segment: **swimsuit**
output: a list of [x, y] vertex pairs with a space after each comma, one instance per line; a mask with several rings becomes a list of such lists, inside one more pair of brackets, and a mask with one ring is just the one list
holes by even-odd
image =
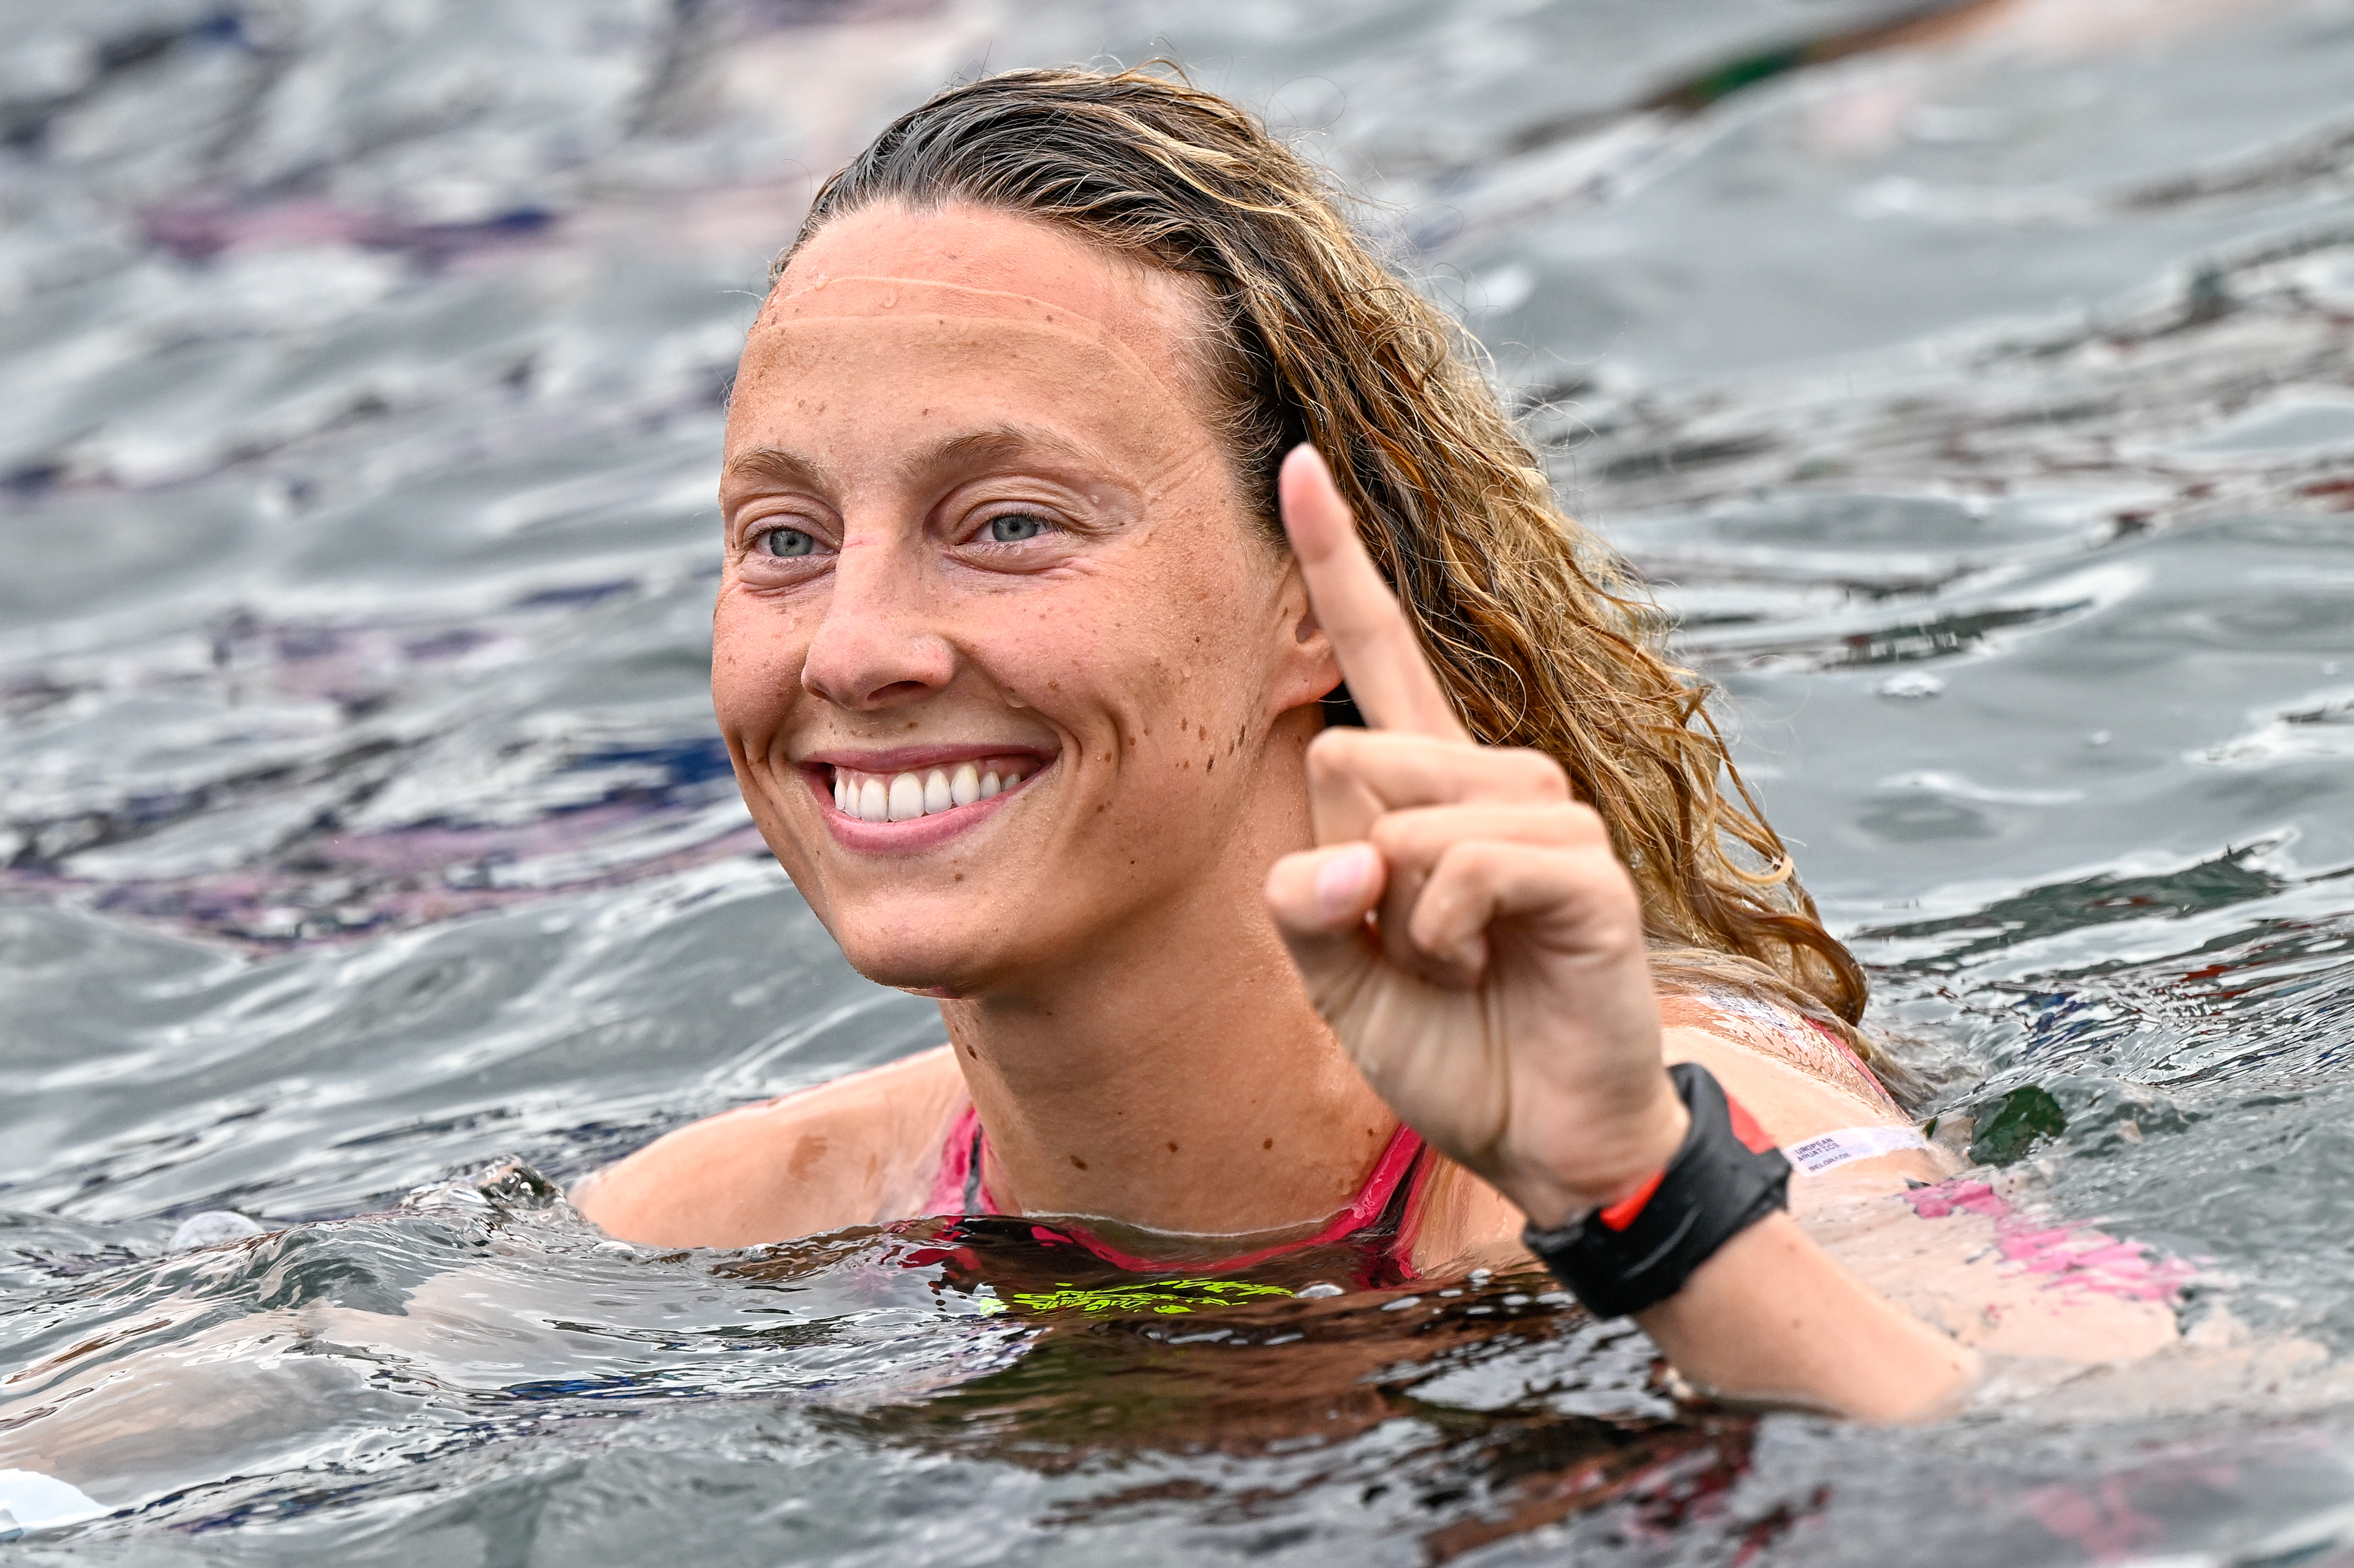
[[[1413, 1198], [1427, 1174], [1425, 1140], [1401, 1123], [1352, 1202], [1314, 1234], [1214, 1261], [1157, 1262], [1115, 1248], [1076, 1226], [1030, 1226], [1032, 1239], [1049, 1245], [1076, 1245], [1100, 1261], [1131, 1272], [1229, 1273], [1285, 1255], [1322, 1246], [1343, 1246], [1372, 1254], [1407, 1273], [1413, 1238], [1408, 1227]], [[1004, 1212], [988, 1190], [982, 1175], [986, 1141], [976, 1108], [968, 1104], [948, 1129], [927, 1213], [943, 1216], [984, 1216]]]

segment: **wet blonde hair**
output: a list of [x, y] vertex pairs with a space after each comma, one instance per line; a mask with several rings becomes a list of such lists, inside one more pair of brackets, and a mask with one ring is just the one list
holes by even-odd
[[772, 282], [802, 243], [832, 218], [885, 202], [924, 212], [957, 201], [1048, 222], [1129, 260], [1196, 280], [1216, 323], [1212, 376], [1235, 471], [1278, 538], [1274, 477], [1283, 453], [1305, 440], [1325, 454], [1376, 563], [1407, 606], [1427, 653], [1470, 731], [1486, 744], [1538, 748], [1555, 758], [1602, 819], [1639, 890], [1657, 969], [1667, 984], [1764, 992], [1852, 1033], [1867, 998], [1861, 967], [1822, 927], [1782, 843], [1757, 811], [1703, 705], [1707, 689], [1662, 656], [1666, 621], [1609, 549], [1563, 513], [1456, 324], [1392, 271], [1352, 228], [1323, 177], [1252, 115], [1222, 98], [1152, 70], [1033, 69], [1003, 73], [948, 89], [895, 122], [819, 190], [794, 246], [777, 260]]

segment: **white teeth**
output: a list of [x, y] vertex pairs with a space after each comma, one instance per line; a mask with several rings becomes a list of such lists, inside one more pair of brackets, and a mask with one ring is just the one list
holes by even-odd
[[887, 799], [888, 819], [895, 821], [914, 820], [925, 814], [922, 786], [917, 777], [910, 773], [901, 773], [893, 778], [889, 786]]
[[941, 768], [885, 776], [836, 768], [832, 786], [837, 808], [848, 815], [871, 822], [905, 821], [976, 803], [1009, 789], [1027, 776], [1013, 769], [981, 771], [976, 764], [965, 761], [949, 769]]

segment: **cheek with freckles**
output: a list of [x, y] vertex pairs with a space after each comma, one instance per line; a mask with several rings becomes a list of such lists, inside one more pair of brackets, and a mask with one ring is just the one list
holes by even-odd
[[807, 641], [795, 625], [765, 609], [748, 613], [731, 601], [724, 588], [715, 616], [711, 688], [715, 713], [724, 737], [763, 764], [786, 733], [800, 690], [799, 675]]
[[1086, 614], [1042, 614], [1025, 663], [1041, 712], [1072, 736], [1073, 829], [1092, 853], [1108, 856], [1114, 883], [1157, 880], [1156, 867], [1174, 871], [1218, 851], [1257, 779], [1254, 751], [1264, 741], [1269, 625], [1274, 614], [1276, 565], [1255, 541], [1241, 534], [1227, 507], [1174, 520], [1123, 563], [1119, 592], [1103, 594]]
[[715, 716], [730, 755], [743, 798], [766, 842], [799, 885], [809, 875], [823, 829], [806, 794], [804, 776], [787, 760], [789, 737], [809, 699], [799, 681], [809, 638], [803, 616], [779, 616], [772, 607], [733, 604], [724, 586], [715, 617], [711, 685]]

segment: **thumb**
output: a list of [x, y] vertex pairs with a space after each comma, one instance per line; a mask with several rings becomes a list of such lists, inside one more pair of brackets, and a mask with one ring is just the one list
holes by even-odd
[[1363, 960], [1366, 951], [1365, 918], [1379, 904], [1386, 886], [1388, 867], [1372, 843], [1359, 840], [1292, 853], [1278, 861], [1267, 876], [1265, 892], [1267, 906], [1313, 996], [1320, 980], [1334, 976], [1337, 966]]

